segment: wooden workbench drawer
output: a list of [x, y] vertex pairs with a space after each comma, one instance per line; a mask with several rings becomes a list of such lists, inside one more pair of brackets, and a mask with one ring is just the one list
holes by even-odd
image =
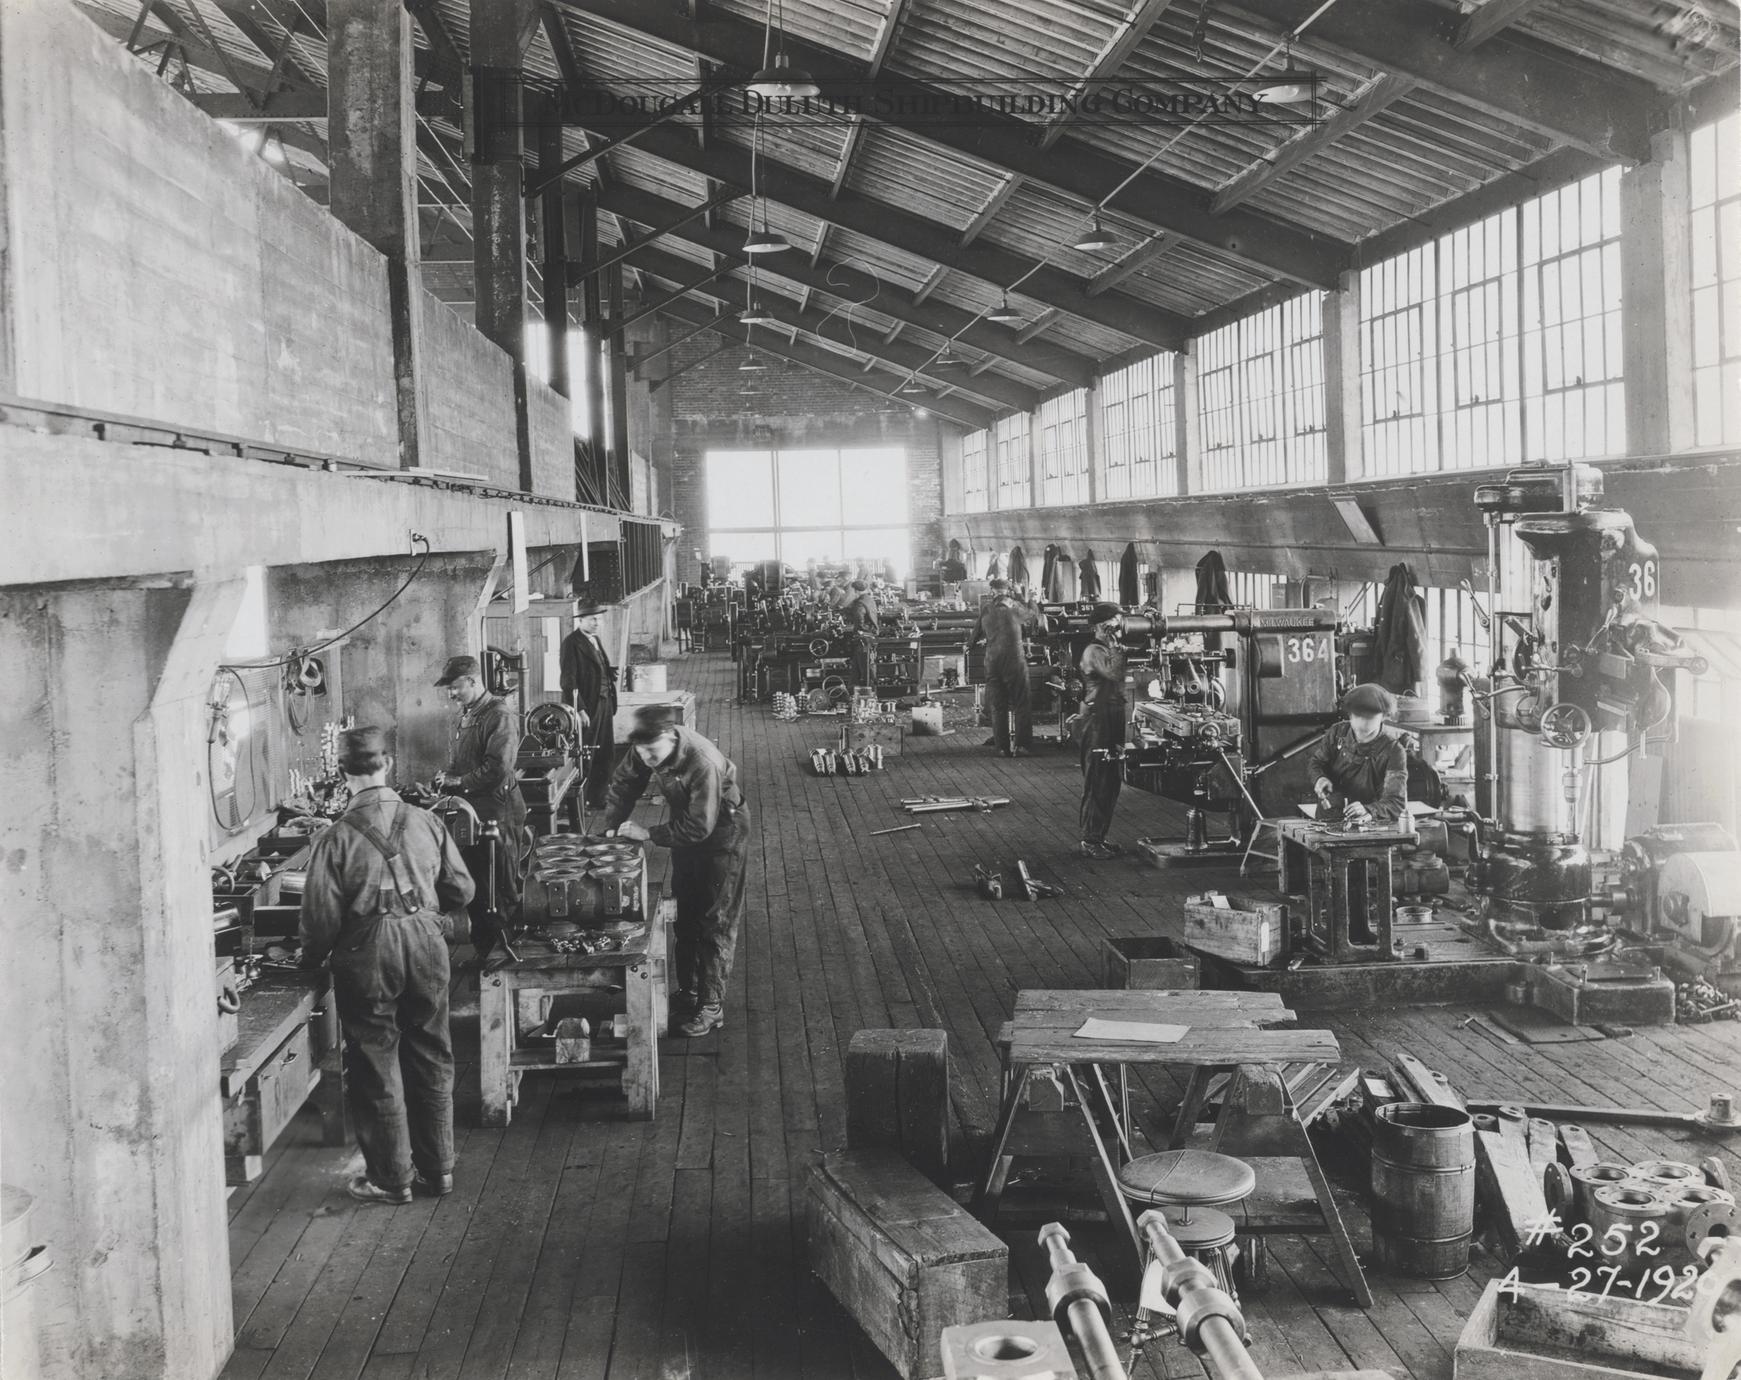
[[225, 1103], [225, 1154], [231, 1160], [264, 1154], [287, 1123], [291, 1120], [320, 1079], [312, 1051], [309, 1026], [300, 1024]]

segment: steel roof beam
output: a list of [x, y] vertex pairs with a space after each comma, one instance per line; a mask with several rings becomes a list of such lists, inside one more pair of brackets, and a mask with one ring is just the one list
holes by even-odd
[[[1211, 216], [1205, 188], [1162, 174], [1075, 140], [1069, 149], [1036, 149], [1030, 122], [988, 115], [969, 128], [912, 121], [888, 122], [938, 144], [1093, 205], [1127, 178], [1131, 179], [1111, 204], [1118, 211], [1226, 254], [1268, 275], [1287, 277], [1318, 287], [1333, 288], [1349, 257], [1352, 246], [1274, 219], [1243, 211]], [[671, 8], [645, 5], [644, 0], [555, 0], [567, 8], [593, 16], [632, 33], [700, 53], [724, 66], [746, 73], [760, 68], [763, 27], [710, 10], [707, 19], [696, 24]], [[784, 44], [789, 60], [812, 73], [826, 92], [830, 81], [863, 82], [867, 73], [863, 62], [787, 35]], [[916, 98], [944, 96], [935, 87], [885, 74], [880, 80], [889, 90]]]

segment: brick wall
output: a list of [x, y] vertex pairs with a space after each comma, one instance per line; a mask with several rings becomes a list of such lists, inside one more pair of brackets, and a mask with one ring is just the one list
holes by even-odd
[[[734, 347], [690, 369], [665, 386], [671, 414], [671, 490], [665, 506], [685, 528], [678, 544], [678, 579], [696, 581], [701, 567], [694, 553], [707, 550], [705, 455], [711, 449], [784, 449], [898, 445], [906, 449], [913, 565], [916, 573], [927, 573], [943, 546], [940, 443], [946, 426], [933, 415], [918, 417], [910, 406], [762, 353], [767, 369], [754, 375], [760, 395], [749, 399], [740, 393], [749, 374], [739, 370], [746, 351]], [[673, 370], [710, 352], [717, 342], [705, 334], [671, 351]]]

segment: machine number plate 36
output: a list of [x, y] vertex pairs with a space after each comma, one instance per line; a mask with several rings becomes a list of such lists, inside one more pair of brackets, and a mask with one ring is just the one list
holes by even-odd
[[1328, 660], [1331, 655], [1329, 636], [1289, 636], [1284, 641], [1284, 663], [1310, 663], [1320, 659]]

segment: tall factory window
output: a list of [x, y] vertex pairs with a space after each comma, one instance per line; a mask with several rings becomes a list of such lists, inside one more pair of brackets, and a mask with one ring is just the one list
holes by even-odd
[[1266, 572], [1230, 571], [1228, 575], [1229, 592], [1237, 606], [1267, 609], [1274, 607], [1275, 588], [1282, 583], [1282, 577]]
[[1199, 383], [1204, 491], [1221, 492], [1321, 481], [1325, 477], [1324, 386], [1322, 363], [1322, 293], [1309, 293], [1233, 323], [1203, 337]]
[[905, 451], [899, 448], [825, 449], [784, 451], [710, 451], [707, 457], [709, 551], [740, 564], [761, 560], [780, 560], [800, 568], [811, 561], [835, 563], [845, 560], [879, 572], [886, 561], [900, 578], [909, 570], [908, 489]]
[[1171, 495], [1177, 492], [1175, 463], [1174, 355], [1165, 352], [1136, 362], [1103, 377], [1098, 391], [1105, 470], [1102, 497], [1112, 499]]
[[993, 428], [995, 496], [994, 506], [999, 509], [1028, 507], [1032, 505], [1032, 472], [1030, 442], [1031, 416], [1021, 411], [999, 420]]
[[1614, 455], [1625, 447], [1620, 251], [1619, 169], [1610, 169], [1525, 203], [1519, 208], [1522, 266], [1521, 297], [1525, 459], [1547, 461]]
[[1484, 468], [1512, 462], [1521, 454], [1516, 212], [1509, 210], [1441, 238], [1437, 243], [1442, 352], [1440, 373], [1444, 405], [1442, 469]]
[[1082, 503], [1088, 500], [1087, 469], [1086, 389], [1078, 389], [1042, 402], [1038, 416], [1042, 485], [1041, 504], [1048, 505]]
[[987, 428], [968, 433], [962, 439], [962, 459], [964, 512], [983, 512], [989, 508], [988, 460], [992, 434]]
[[1437, 246], [1430, 243], [1363, 270], [1361, 280], [1362, 467], [1366, 477], [1381, 477], [1435, 470], [1440, 466], [1437, 365]]
[[1692, 130], [1689, 141], [1691, 272], [1696, 443], [1701, 446], [1741, 443], [1741, 170], [1741, 114], [1729, 114], [1718, 122]]

